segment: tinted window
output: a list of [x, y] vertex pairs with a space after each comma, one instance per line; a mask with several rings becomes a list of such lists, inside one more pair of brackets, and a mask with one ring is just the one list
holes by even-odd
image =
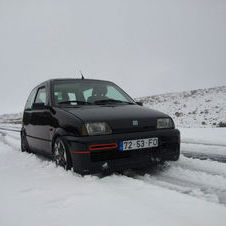
[[125, 96], [122, 95], [115, 87], [111, 86], [107, 86], [107, 90], [106, 97], [113, 99], [124, 101], [128, 101]]
[[92, 97], [92, 94], [93, 88], [83, 91], [83, 94], [86, 101], [87, 101], [87, 100], [91, 95]]
[[[60, 102], [70, 101], [66, 104], [75, 105], [80, 104], [85, 101], [85, 102], [89, 102], [89, 104], [95, 104], [99, 101], [108, 100], [114, 100], [119, 101], [119, 102], [115, 102], [115, 104], [119, 103], [120, 105], [120, 101], [134, 103], [134, 102], [126, 93], [113, 83], [104, 81], [86, 80], [79, 81], [56, 81], [54, 84], [54, 98], [56, 105]], [[71, 101], [78, 101], [76, 102], [69, 102]]]
[[44, 103], [46, 106], [47, 101], [45, 100], [47, 100], [46, 95], [46, 89], [47, 88], [43, 87], [39, 89], [35, 100], [35, 103]]
[[[101, 89], [103, 88], [101, 87], [97, 87], [83, 91], [83, 94], [86, 101], [91, 101], [93, 96], [98, 96], [98, 93], [97, 93], [100, 89], [101, 88], [100, 100], [103, 96], [103, 98], [107, 98], [117, 100], [124, 101], [128, 101], [125, 96], [124, 96], [114, 87], [110, 85], [105, 86], [107, 87], [103, 87], [105, 89]], [[98, 91], [96, 91], [97, 89]]]
[[34, 91], [33, 89], [29, 96], [25, 106], [25, 109], [31, 109], [33, 103], [35, 98], [36, 92], [38, 90], [34, 89]]

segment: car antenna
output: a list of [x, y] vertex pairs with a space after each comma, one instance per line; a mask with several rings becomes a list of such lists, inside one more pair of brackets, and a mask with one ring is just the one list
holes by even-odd
[[82, 81], [83, 80], [85, 79], [83, 75], [82, 71], [80, 71]]

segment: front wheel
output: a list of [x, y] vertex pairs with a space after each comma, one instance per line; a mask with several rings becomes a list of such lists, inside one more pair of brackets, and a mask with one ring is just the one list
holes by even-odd
[[70, 170], [72, 166], [72, 163], [68, 148], [68, 145], [66, 143], [62, 138], [58, 137], [55, 141], [53, 145], [53, 158], [56, 164], [56, 166], [60, 166], [67, 170]]

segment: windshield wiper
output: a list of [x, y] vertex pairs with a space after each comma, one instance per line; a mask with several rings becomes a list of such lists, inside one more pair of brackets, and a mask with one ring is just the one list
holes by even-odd
[[76, 101], [78, 100], [72, 100], [70, 101], [63, 101], [56, 103], [59, 104], [64, 104], [77, 103], [79, 105], [88, 105], [92, 104], [92, 103], [84, 101], [78, 101], [80, 100]]
[[102, 100], [97, 100], [93, 102], [96, 104], [103, 104], [116, 103], [120, 103], [131, 104], [135, 104], [133, 102], [121, 101], [122, 100], [110, 99], [104, 99]]

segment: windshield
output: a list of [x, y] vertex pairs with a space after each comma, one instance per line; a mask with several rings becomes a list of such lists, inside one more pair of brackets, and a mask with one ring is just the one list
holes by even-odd
[[66, 81], [54, 81], [54, 103], [57, 105], [75, 106], [79, 105], [92, 105], [125, 104], [135, 104], [134, 100], [128, 96], [125, 92], [113, 83], [104, 81], [78, 80], [76, 81], [70, 80]]

